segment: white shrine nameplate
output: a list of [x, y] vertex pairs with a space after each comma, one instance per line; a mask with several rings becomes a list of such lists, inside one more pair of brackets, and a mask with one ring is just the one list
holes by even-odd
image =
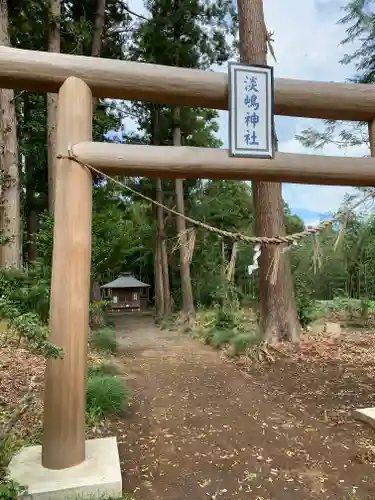
[[274, 154], [273, 131], [273, 100], [274, 87], [273, 82], [273, 68], [268, 66], [260, 66], [237, 63], [229, 63], [228, 71], [229, 103], [229, 152], [230, 156], [273, 158]]

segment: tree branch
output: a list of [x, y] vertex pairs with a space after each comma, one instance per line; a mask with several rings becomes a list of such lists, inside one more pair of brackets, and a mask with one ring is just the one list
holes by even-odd
[[140, 14], [138, 14], [133, 11], [126, 6], [124, 5], [123, 4], [122, 8], [130, 14], [139, 18], [140, 19], [147, 21], [149, 21], [149, 19], [144, 16]]

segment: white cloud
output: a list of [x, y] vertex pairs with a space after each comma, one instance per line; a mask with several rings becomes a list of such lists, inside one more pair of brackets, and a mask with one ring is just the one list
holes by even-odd
[[[341, 65], [339, 61], [350, 48], [341, 46], [340, 42], [345, 38], [345, 27], [336, 23], [343, 15], [341, 8], [347, 2], [334, 0], [284, 0], [280, 3], [273, 0], [264, 0], [264, 11], [267, 28], [273, 32], [275, 41], [273, 47], [278, 62], [269, 60], [269, 64], [274, 65], [275, 76], [281, 78], [322, 81], [343, 81], [353, 74], [355, 68]], [[283, 187], [283, 193], [292, 210], [304, 209], [319, 213], [337, 210], [350, 188], [335, 186], [317, 186], [286, 184]], [[332, 144], [327, 146], [321, 151], [306, 150], [295, 138], [294, 136], [310, 126], [320, 130], [324, 129], [323, 121], [303, 118], [277, 118], [277, 127], [280, 151], [293, 153], [318, 154], [341, 156], [362, 156], [368, 153], [366, 146], [343, 150]], [[226, 148], [228, 144], [228, 113], [223, 111], [219, 117], [221, 137]]]
[[[273, 32], [275, 41], [273, 45], [277, 61], [268, 61], [274, 65], [276, 77], [306, 80], [343, 81], [354, 73], [353, 67], [340, 65], [338, 61], [351, 49], [339, 45], [345, 35], [345, 27], [336, 23], [343, 15], [342, 6], [346, 4], [346, 0], [285, 0], [281, 1], [271, 0], [263, 0], [267, 28]], [[349, 189], [344, 187], [284, 185], [284, 196], [292, 209], [306, 209], [315, 212], [325, 212], [337, 209]], [[279, 145], [280, 151], [296, 153], [313, 153], [304, 149], [294, 137], [296, 133], [308, 127], [323, 128], [323, 122], [319, 120], [301, 119], [282, 119], [277, 120], [280, 141]], [[368, 153], [365, 147], [340, 150], [334, 145], [329, 145], [323, 151], [313, 152], [317, 154], [359, 156]], [[228, 144], [228, 113], [224, 111], [220, 113], [220, 136], [226, 148]], [[129, 7], [138, 13], [145, 14], [142, 0], [129, 0]], [[214, 70], [226, 71], [225, 66]], [[127, 127], [131, 126], [131, 122], [127, 122]]]
[[[266, 22], [269, 29], [275, 32], [275, 40], [274, 49], [278, 61], [275, 65], [275, 75], [279, 77], [311, 80], [342, 81], [349, 77], [353, 72], [353, 68], [342, 65], [338, 62], [350, 48], [339, 45], [345, 34], [345, 27], [336, 23], [344, 15], [340, 7], [347, 2], [327, 0], [318, 2], [314, 0], [285, 0], [281, 2], [275, 2], [271, 0], [264, 0]], [[342, 203], [345, 193], [351, 190], [344, 187], [329, 186], [284, 185], [283, 190], [286, 200], [293, 209], [300, 208], [318, 212], [335, 211]], [[367, 147], [350, 148], [343, 150], [332, 144], [314, 154], [361, 156], [368, 153]], [[293, 136], [279, 144], [280, 151], [295, 153], [313, 153], [304, 148]], [[321, 120], [301, 119], [294, 119], [295, 134], [310, 126], [320, 129], [324, 129]]]
[[344, 15], [340, 8], [346, 1], [328, 0], [319, 2], [315, 0], [285, 0], [279, 3], [272, 0], [264, 0], [264, 8], [266, 24], [269, 30], [274, 31], [274, 49], [277, 60], [274, 64], [275, 76], [283, 78], [330, 81], [339, 81], [348, 77], [348, 68], [341, 65], [338, 62], [348, 49], [339, 45], [344, 36], [345, 28], [336, 22]]

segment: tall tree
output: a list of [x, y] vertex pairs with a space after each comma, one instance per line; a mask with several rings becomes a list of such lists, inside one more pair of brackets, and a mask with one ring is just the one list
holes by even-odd
[[[0, 149], [1, 187], [1, 228], [2, 232], [1, 259], [1, 264], [4, 266], [19, 268], [21, 264], [21, 225], [20, 202], [20, 182], [18, 149], [14, 92], [13, 90], [5, 89], [0, 89], [0, 108], [1, 112], [0, 121], [0, 138], [1, 140]], [[10, 45], [8, 10], [7, 0], [0, 0], [0, 45]]]
[[166, 239], [166, 230], [164, 220], [165, 215], [164, 210], [160, 205], [164, 204], [164, 200], [162, 182], [160, 178], [155, 180], [156, 194], [156, 201], [160, 204], [156, 209], [156, 260], [156, 266], [155, 270], [156, 274], [156, 278], [160, 281], [158, 293], [162, 295], [162, 298], [158, 312], [160, 316], [168, 316], [172, 314], [172, 304], [170, 286], [169, 269]]
[[[183, 311], [187, 317], [194, 313], [194, 306], [193, 293], [190, 272], [190, 264], [188, 242], [186, 231], [186, 223], [183, 215], [185, 214], [184, 191], [183, 179], [176, 179], [175, 182], [176, 204], [177, 211], [181, 214], [176, 216], [176, 226], [179, 239], [180, 265], [181, 290], [182, 294], [182, 305]], [[173, 133], [173, 145], [177, 147], [181, 146], [180, 112], [180, 108], [175, 107], [173, 111], [173, 118], [174, 122]]]
[[[156, 238], [155, 267], [156, 301], [156, 308], [159, 316], [170, 316], [172, 313], [172, 302], [170, 284], [170, 278], [166, 238], [166, 230], [164, 221], [165, 215], [163, 207], [164, 201], [163, 185], [161, 179], [157, 178], [155, 182], [156, 201], [160, 204], [155, 208], [156, 216], [155, 224], [156, 228]], [[161, 110], [159, 105], [151, 105], [151, 114], [152, 132], [151, 143], [156, 146], [159, 145], [162, 137], [160, 133], [160, 126]]]
[[[265, 340], [270, 341], [277, 339], [287, 339], [294, 342], [298, 340], [299, 332], [299, 326], [291, 271], [288, 252], [280, 256], [275, 283], [271, 283], [269, 279], [269, 272], [273, 265], [276, 254], [275, 246], [263, 245], [260, 260], [260, 309], [261, 327]], [[238, 4], [240, 24], [240, 61], [247, 64], [267, 65], [267, 51], [268, 35], [265, 23], [262, 0], [239, 0]], [[257, 236], [272, 236], [285, 234], [284, 219], [284, 207], [282, 196], [281, 183], [252, 182], [255, 213], [256, 231]], [[277, 147], [277, 135], [274, 136], [275, 147]]]
[[[49, 36], [60, 22], [60, 39], [61, 51], [66, 53], [92, 55], [94, 45], [97, 52], [99, 43], [93, 40], [100, 40], [102, 54], [110, 58], [123, 58], [124, 36], [120, 31], [128, 25], [128, 15], [121, 0], [106, 0], [104, 23], [101, 36], [96, 36], [100, 29], [98, 18], [99, 5], [97, 0], [60, 0], [61, 14], [54, 22], [50, 22], [52, 4], [50, 0], [41, 2], [37, 0], [8, 0], [9, 9], [11, 42], [15, 47], [34, 50], [48, 51]], [[28, 262], [35, 261], [35, 247], [33, 235], [35, 233], [36, 219], [44, 210], [48, 209], [48, 191], [50, 195], [53, 191], [48, 188], [48, 150], [51, 154], [51, 148], [47, 148], [48, 129], [47, 124], [47, 106], [45, 94], [38, 94], [22, 92], [16, 94], [15, 100], [17, 117], [19, 150], [19, 156], [24, 157], [25, 167], [22, 172], [22, 205], [24, 224], [24, 231], [28, 226], [28, 236], [24, 239], [30, 244], [24, 248], [29, 254]], [[105, 132], [118, 127], [119, 119], [110, 109], [109, 103], [102, 101], [94, 114], [94, 138], [101, 141]]]
[[105, 21], [105, 14], [106, 0], [97, 0], [95, 20], [94, 23], [93, 39], [92, 46], [92, 57], [100, 57], [101, 48], [102, 44], [102, 39]]
[[[194, 313], [194, 303], [192, 286], [190, 272], [190, 265], [188, 243], [188, 239], [186, 233], [186, 223], [184, 217], [185, 212], [184, 199], [184, 192], [183, 179], [176, 179], [175, 184], [176, 204], [177, 210], [181, 215], [176, 215], [176, 228], [180, 242], [179, 246], [180, 258], [180, 274], [181, 282], [182, 304], [183, 311], [187, 317]], [[180, 126], [181, 112], [180, 108], [176, 107], [173, 110], [173, 145], [177, 147], [181, 147], [181, 130]], [[182, 35], [181, 29], [181, 24], [177, 22], [173, 26], [173, 45], [176, 46]], [[173, 9], [173, 14], [177, 13], [181, 8], [181, 4], [180, 0], [174, 0], [172, 5]], [[172, 64], [176, 66], [180, 66], [180, 50], [174, 50], [175, 58]]]
[[[134, 37], [135, 48], [133, 52], [134, 59], [155, 63], [175, 66], [208, 68], [211, 64], [224, 62], [231, 52], [231, 47], [227, 42], [226, 35], [231, 32], [235, 21], [232, 25], [233, 3], [229, 0], [218, 3], [211, 1], [190, 0], [182, 2], [178, 0], [147, 0], [146, 5], [149, 12], [150, 18], [141, 24]], [[163, 122], [163, 139], [159, 144], [172, 144], [176, 145], [187, 144], [197, 124], [198, 116], [203, 114], [201, 110], [174, 109], [164, 105], [162, 114]], [[183, 310], [188, 314], [194, 311], [194, 305], [190, 273], [190, 265], [188, 254], [185, 218], [176, 216], [176, 224], [180, 242], [179, 246], [180, 258], [180, 278]], [[184, 213], [184, 184], [182, 179], [178, 179], [175, 183], [176, 205], [180, 213]]]
[[[57, 115], [57, 94], [47, 94], [47, 100], [48, 152], [48, 198], [49, 212], [52, 214], [54, 210], [55, 190], [56, 153]], [[61, 6], [61, 0], [50, 0], [49, 32], [48, 41], [48, 52], [60, 53], [60, 28]]]

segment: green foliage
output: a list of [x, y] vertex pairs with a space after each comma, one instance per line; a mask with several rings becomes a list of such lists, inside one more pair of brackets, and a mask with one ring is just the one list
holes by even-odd
[[[338, 236], [338, 228], [330, 228], [318, 236], [319, 245], [321, 253], [320, 266], [313, 267], [313, 259], [314, 251], [312, 241], [307, 241], [297, 249], [291, 251], [293, 273], [298, 288], [303, 288], [302, 292], [309, 295], [305, 301], [308, 305], [308, 300], [330, 300], [341, 297], [348, 299], [362, 299], [366, 301], [375, 297], [375, 270], [373, 264], [375, 257], [375, 247], [373, 243], [375, 234], [375, 219], [373, 215], [357, 213], [350, 215], [347, 221], [339, 243], [336, 248], [335, 246]], [[362, 194], [358, 194], [358, 198], [362, 197]]]
[[23, 447], [25, 443], [21, 440], [17, 439], [10, 435], [8, 435], [4, 439], [0, 439], [0, 500], [10, 500], [17, 499], [19, 494], [23, 492], [24, 488], [16, 482], [10, 479], [7, 474], [8, 472], [8, 465], [13, 455]]
[[0, 269], [0, 293], [3, 298], [7, 298], [22, 313], [31, 312], [35, 313], [43, 324], [46, 324], [48, 320], [49, 302], [49, 282], [50, 278], [48, 270], [42, 267], [38, 267], [31, 269]]
[[[20, 171], [21, 181], [21, 214], [22, 220], [24, 261], [29, 263], [30, 268], [18, 271], [0, 269], [0, 319], [7, 325], [8, 332], [4, 343], [17, 346], [20, 339], [34, 353], [45, 356], [62, 356], [62, 351], [48, 341], [49, 289], [52, 257], [53, 219], [45, 213], [48, 205], [47, 146], [47, 120], [46, 95], [21, 91], [15, 93], [19, 155], [25, 163]], [[48, 49], [48, 34], [52, 20], [50, 14], [50, 1], [23, 0], [9, 2], [9, 29], [12, 45], [18, 48], [44, 51]], [[61, 16], [59, 20], [61, 25], [61, 49], [63, 53], [91, 55], [97, 6], [96, 0], [67, 1], [63, 0], [61, 4]], [[129, 26], [130, 20], [125, 4], [120, 0], [106, 0], [105, 24], [101, 40], [101, 55], [116, 59], [123, 58], [126, 46], [126, 38], [123, 34]], [[121, 128], [121, 116], [111, 108], [111, 101], [99, 101], [94, 114], [93, 140], [108, 140], [105, 136], [108, 131]], [[0, 499], [13, 498], [16, 493], [14, 484], [2, 482], [0, 488]], [[105, 251], [99, 252], [97, 265], [100, 273], [110, 261], [104, 262]], [[116, 217], [112, 222], [112, 234], [115, 228], [120, 227], [119, 231], [112, 238], [117, 238], [123, 228]], [[39, 266], [35, 266], [31, 257], [33, 253], [30, 249], [36, 247]], [[121, 266], [121, 256], [116, 255], [116, 266]], [[38, 235], [34, 244], [32, 235], [36, 230]], [[94, 243], [99, 247], [101, 242], [94, 236]], [[37, 221], [36, 228], [31, 226], [33, 221]], [[1, 178], [0, 185], [7, 179]], [[98, 178], [94, 185], [98, 188]], [[127, 249], [128, 238], [124, 244]]]
[[6, 477], [2, 478], [4, 479], [0, 479], [0, 500], [16, 500], [21, 494], [25, 492], [25, 488], [20, 485], [14, 481]]
[[[47, 326], [49, 298], [48, 275], [43, 268], [15, 270], [1, 268], [0, 273], [0, 319], [5, 327], [6, 331], [2, 333], [1, 345], [13, 345], [17, 347], [21, 342], [33, 353], [46, 357], [62, 357], [63, 351], [49, 342], [49, 330]], [[7, 466], [14, 452], [19, 449], [21, 443], [12, 436], [12, 430], [19, 417], [32, 402], [32, 394], [25, 396], [21, 403], [21, 410], [16, 406], [9, 415], [5, 415], [0, 436], [0, 499], [15, 499], [23, 489], [17, 484], [6, 477]]]
[[[346, 35], [340, 45], [345, 45], [350, 44], [350, 48], [355, 47], [353, 52], [344, 56], [339, 62], [344, 65], [354, 64], [356, 72], [354, 77], [349, 78], [349, 82], [371, 84], [375, 84], [374, 45], [373, 41], [375, 33], [375, 15], [366, 13], [363, 8], [366, 0], [349, 0], [343, 10], [345, 14], [337, 23], [346, 26]], [[363, 122], [350, 122], [330, 120], [325, 120], [325, 130], [319, 131], [310, 127], [295, 137], [307, 148], [321, 149], [328, 144], [334, 144], [340, 148], [344, 148], [369, 144], [367, 123]]]
[[232, 337], [230, 341], [231, 351], [234, 356], [240, 354], [245, 353], [247, 349], [251, 347], [260, 345], [262, 341], [262, 337], [254, 332], [248, 332], [244, 333], [241, 333]]
[[95, 328], [103, 327], [107, 325], [107, 321], [105, 313], [107, 312], [110, 302], [106, 300], [99, 300], [90, 303], [89, 307], [90, 321], [90, 327]]
[[92, 347], [98, 350], [113, 354], [117, 351], [118, 343], [116, 337], [116, 330], [110, 327], [106, 327], [93, 331], [91, 338], [91, 343]]
[[[47, 143], [47, 115], [45, 94], [30, 93], [22, 91], [16, 93], [17, 132], [20, 157], [24, 157], [25, 165], [22, 177], [22, 191], [24, 195], [22, 207], [23, 226], [27, 234], [27, 222], [36, 213], [42, 215], [48, 206]], [[50, 11], [50, 3], [46, 1], [25, 0], [21, 2], [15, 1], [9, 3], [9, 27], [12, 45], [18, 48], [44, 51], [48, 49], [48, 34], [51, 21]], [[95, 28], [95, 17], [98, 3], [94, 0], [70, 1], [63, 0], [61, 4], [61, 15], [60, 19], [61, 51], [70, 54], [91, 55]], [[121, 0], [106, 0], [105, 24], [101, 40], [101, 56], [117, 59], [123, 58], [126, 41], [124, 34], [130, 22], [126, 7]], [[111, 107], [112, 101], [100, 100], [94, 112], [93, 135], [94, 140], [109, 140], [106, 136], [108, 131], [121, 128], [121, 115]], [[38, 258], [51, 264], [52, 231], [50, 237], [49, 251], [45, 254], [39, 247]], [[28, 260], [29, 235], [25, 234], [24, 241], [25, 260]]]
[[86, 398], [86, 410], [89, 420], [94, 421], [99, 421], [108, 416], [117, 414], [123, 410], [130, 397], [130, 392], [125, 386], [124, 382], [122, 379], [109, 375], [92, 375], [87, 379]]
[[197, 313], [196, 322], [190, 333], [193, 337], [201, 339], [204, 343], [209, 344], [217, 348], [223, 348], [228, 347], [227, 351], [228, 355], [234, 356], [243, 353], [250, 347], [258, 345], [262, 342], [255, 320], [254, 314], [250, 312], [235, 306], [231, 308], [228, 304], [226, 308], [218, 307], [212, 309], [202, 310]]
[[214, 326], [221, 328], [231, 329], [235, 328], [238, 324], [238, 317], [236, 314], [237, 311], [232, 309], [233, 308], [226, 307], [224, 308], [218, 308], [216, 314], [216, 325]]
[[51, 268], [52, 266], [53, 233], [54, 228], [54, 224], [53, 217], [44, 212], [39, 215], [38, 224], [38, 230], [36, 234], [36, 243], [38, 251], [39, 260], [45, 268]]
[[109, 317], [107, 316], [109, 315], [105, 316], [105, 323], [107, 327], [115, 328], [116, 327], [116, 323], [114, 319]]
[[31, 270], [12, 270], [0, 269], [0, 320], [3, 320], [7, 326], [9, 333], [9, 339], [16, 337], [20, 340], [24, 341], [30, 350], [35, 353], [48, 357], [58, 357], [62, 355], [62, 351], [48, 341], [49, 335], [49, 330], [46, 324], [48, 316], [49, 292], [47, 280], [39, 269]]
[[227, 329], [216, 329], [213, 333], [210, 342], [212, 346], [216, 347], [220, 347], [226, 344], [230, 341], [234, 334], [233, 330]]
[[120, 373], [120, 369], [119, 369], [118, 365], [111, 361], [107, 360], [105, 361], [104, 361], [99, 364], [93, 365], [88, 367], [88, 377], [91, 377], [95, 375], [116, 375]]
[[298, 317], [300, 324], [302, 328], [306, 328], [314, 319], [315, 306], [313, 297], [313, 293], [311, 289], [301, 279], [297, 279], [296, 286], [296, 305]]

